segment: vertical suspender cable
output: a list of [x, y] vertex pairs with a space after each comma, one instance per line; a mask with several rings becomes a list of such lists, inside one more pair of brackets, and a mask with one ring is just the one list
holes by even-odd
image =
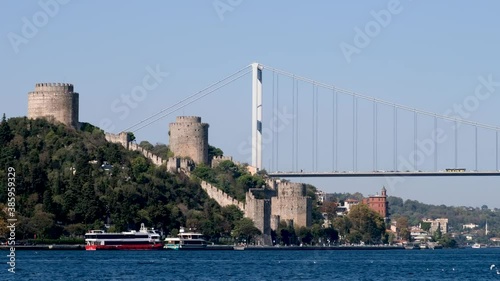
[[393, 115], [394, 113], [394, 118], [393, 116], [394, 122], [394, 130], [393, 134], [394, 140], [394, 160], [393, 158], [394, 164], [394, 171], [396, 171], [398, 170], [397, 165], [397, 150], [398, 152], [397, 143], [397, 128], [398, 124], [397, 119], [397, 108], [395, 105], [393, 109], [394, 110]]
[[314, 109], [316, 105], [316, 97], [315, 86], [313, 82], [313, 102], [312, 107], [313, 105], [312, 112], [312, 127], [311, 125], [312, 133], [312, 170], [315, 171], [316, 169], [314, 166], [316, 154], [316, 143], [315, 139], [316, 133], [315, 135], [316, 116], [316, 112]]
[[498, 166], [499, 162], [498, 164], [498, 129], [496, 132], [496, 171], [499, 171]]
[[478, 130], [477, 125], [473, 127], [475, 127], [475, 169], [477, 172], [478, 168]]
[[317, 172], [318, 168], [318, 163], [319, 139], [319, 134], [318, 136], [319, 128], [319, 89], [320, 88], [316, 87], [316, 98], [315, 105], [316, 117], [315, 124], [316, 122], [315, 135], [315, 145], [316, 149], [315, 154], [316, 152], [315, 161], [315, 169]]
[[357, 171], [357, 100], [355, 96], [353, 94], [353, 136], [354, 134], [353, 143], [353, 170], [354, 172]]
[[373, 102], [373, 171], [376, 171], [377, 169], [377, 104], [375, 100]]
[[336, 108], [335, 109], [336, 101], [335, 102], [336, 94], [335, 89], [333, 89], [332, 92], [332, 171], [336, 171], [335, 158], [336, 153], [335, 151], [336, 139], [335, 141], [336, 134], [335, 130], [336, 130], [335, 122], [336, 122], [335, 116]]
[[296, 81], [296, 120], [297, 118], [296, 127], [296, 131], [295, 129], [296, 135], [296, 150], [295, 157], [296, 155], [295, 163], [296, 161], [297, 170], [299, 170], [298, 164], [300, 163], [298, 162], [299, 156], [299, 147], [300, 149], [299, 142], [299, 99], [299, 81]]
[[[277, 125], [273, 122], [275, 122], [275, 113], [276, 115], [275, 108], [275, 76], [276, 74], [274, 70], [272, 73], [272, 115], [271, 113], [273, 120], [272, 118], [273, 125]], [[272, 151], [271, 161], [271, 165], [270, 169], [276, 171], [277, 171], [274, 160], [275, 150], [275, 146], [274, 131], [273, 129], [272, 144], [271, 142], [272, 146], [271, 153]]]
[[338, 94], [336, 90], [335, 92], [335, 110], [334, 108], [335, 114], [334, 112], [335, 116], [335, 148], [334, 152], [335, 164], [335, 169], [337, 172], [338, 168]]
[[295, 116], [295, 77], [293, 77], [292, 80], [292, 116], [294, 117], [292, 120], [292, 154], [291, 152], [292, 160], [292, 171], [297, 171], [297, 169], [295, 165], [295, 122], [296, 117]]
[[438, 171], [437, 167], [438, 151], [437, 131], [437, 116], [434, 116], [434, 143], [434, 150], [435, 148], [434, 155], [434, 171]]
[[416, 171], [418, 170], [417, 163], [417, 128], [417, 113], [418, 112], [414, 111], [414, 170]]
[[275, 128], [273, 128], [274, 133], [275, 131], [276, 143], [276, 159], [275, 157], [276, 165], [276, 170], [279, 170], [279, 133], [277, 127], [278, 129], [279, 123], [278, 113], [279, 107], [279, 73], [276, 77], [276, 106], [275, 117]]
[[455, 150], [455, 168], [458, 168], [458, 126], [457, 121], [455, 118], [454, 132]]

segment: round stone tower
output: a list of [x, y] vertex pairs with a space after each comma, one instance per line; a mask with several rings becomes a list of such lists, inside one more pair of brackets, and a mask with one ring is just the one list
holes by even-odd
[[176, 157], [189, 157], [197, 164], [201, 163], [208, 164], [209, 160], [208, 157], [208, 131], [209, 125], [205, 123], [201, 123], [201, 117], [191, 116], [180, 116], [176, 118], [176, 122], [169, 125], [169, 143], [170, 149]]
[[79, 94], [74, 92], [73, 91], [73, 85], [65, 83], [37, 83], [34, 91], [28, 94], [28, 118], [34, 119], [37, 118], [45, 118], [51, 121], [56, 121], [75, 128], [79, 128]]

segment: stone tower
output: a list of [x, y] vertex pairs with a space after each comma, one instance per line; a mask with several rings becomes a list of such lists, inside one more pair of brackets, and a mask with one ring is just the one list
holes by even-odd
[[[299, 227], [303, 226], [310, 227], [312, 223], [312, 199], [306, 195], [306, 188], [304, 184], [300, 183], [284, 182], [280, 182], [276, 187], [277, 193], [277, 197], [272, 197], [272, 215], [276, 217], [278, 222], [281, 220], [292, 221], [294, 226]], [[276, 223], [271, 227], [277, 227]]]
[[28, 94], [28, 118], [34, 119], [37, 118], [45, 118], [51, 121], [56, 121], [75, 128], [79, 128], [79, 94], [74, 92], [73, 91], [73, 85], [65, 83], [37, 83], [34, 91]]
[[209, 163], [208, 154], [208, 131], [209, 125], [205, 123], [201, 123], [201, 117], [191, 116], [180, 116], [176, 118], [176, 122], [169, 125], [169, 143], [170, 149], [176, 157], [189, 157], [197, 164], [203, 163], [208, 164]]

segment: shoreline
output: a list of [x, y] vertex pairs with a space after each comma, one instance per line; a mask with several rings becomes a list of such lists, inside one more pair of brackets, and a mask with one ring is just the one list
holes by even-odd
[[[209, 245], [204, 249], [196, 249], [203, 251], [231, 251], [235, 250], [256, 251], [287, 251], [291, 250], [295, 251], [320, 250], [404, 250], [404, 247], [400, 246], [247, 246], [221, 245]], [[81, 244], [75, 245], [69, 245], [61, 244], [59, 245], [16, 245], [14, 249], [19, 250], [85, 250], [85, 245]], [[0, 247], [0, 251], [4, 250], [9, 251], [12, 246], [3, 245]], [[171, 251], [173, 250], [162, 249], [160, 251]], [[180, 251], [191, 251], [195, 249], [186, 250], [184, 249]]]

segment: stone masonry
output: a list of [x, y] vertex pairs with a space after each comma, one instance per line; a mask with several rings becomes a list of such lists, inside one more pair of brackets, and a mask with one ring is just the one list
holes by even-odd
[[209, 164], [208, 153], [208, 131], [209, 125], [205, 123], [201, 123], [201, 117], [191, 116], [178, 116], [175, 123], [170, 123], [169, 128], [169, 147], [176, 157], [187, 157], [193, 160], [197, 164], [203, 163], [205, 164]]
[[233, 205], [237, 206], [241, 211], [245, 212], [245, 204], [233, 198], [216, 187], [202, 180], [201, 185], [202, 189], [205, 190], [210, 198], [214, 199], [220, 206], [225, 207], [223, 206]]
[[109, 142], [120, 144], [127, 149], [133, 151], [137, 151], [150, 160], [153, 164], [157, 166], [166, 165], [167, 169], [171, 172], [175, 172], [184, 171], [188, 172], [194, 169], [194, 164], [192, 160], [188, 159], [183, 159], [175, 157], [172, 157], [166, 160], [164, 160], [160, 157], [152, 153], [133, 142], [129, 141], [127, 133], [123, 132], [117, 135], [110, 133], [105, 133], [105, 139]]
[[34, 91], [28, 94], [28, 118], [32, 119], [41, 118], [45, 118], [52, 122], [59, 122], [77, 129], [79, 128], [79, 94], [74, 92], [72, 84], [62, 83], [36, 83]]
[[[310, 227], [312, 223], [312, 199], [306, 195], [306, 189], [304, 184], [287, 182], [280, 182], [277, 186], [277, 196], [271, 198], [272, 202], [272, 216], [279, 216], [279, 220], [292, 221], [295, 227], [302, 227], [300, 226]], [[272, 225], [273, 229], [275, 230], [276, 225]]]

